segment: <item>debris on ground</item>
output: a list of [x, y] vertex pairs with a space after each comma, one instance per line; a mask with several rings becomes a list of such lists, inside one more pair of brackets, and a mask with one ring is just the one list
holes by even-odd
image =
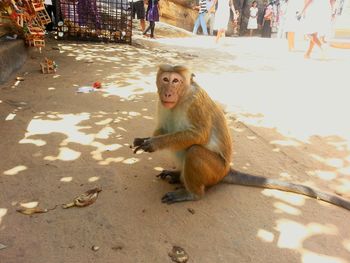
[[118, 251], [116, 250], [122, 250], [123, 248], [123, 246], [121, 245], [116, 246], [112, 247], [112, 250]]
[[98, 89], [100, 89], [102, 86], [101, 82], [97, 81], [93, 83], [93, 88]]
[[57, 205], [53, 208], [49, 209], [37, 207], [28, 208], [26, 207], [21, 207], [15, 210], [18, 212], [26, 215], [32, 215], [36, 213], [46, 213], [52, 210], [56, 209]]
[[77, 93], [90, 93], [95, 91], [96, 90], [92, 87], [84, 86], [79, 88], [78, 87]]
[[46, 74], [55, 73], [57, 69], [57, 64], [55, 63], [56, 62], [50, 59], [46, 58], [40, 63], [40, 67], [43, 74]]
[[0, 243], [0, 250], [5, 249], [7, 246], [4, 245]]
[[65, 204], [62, 205], [62, 208], [66, 209], [74, 206], [80, 207], [84, 207], [92, 204], [97, 200], [98, 194], [98, 193], [102, 191], [102, 189], [97, 187], [93, 189], [91, 189], [89, 190], [75, 198], [72, 202]]
[[[62, 204], [62, 208], [66, 209], [75, 206], [80, 207], [84, 207], [92, 204], [97, 200], [98, 194], [98, 193], [102, 191], [102, 189], [97, 187], [93, 189], [91, 189], [82, 194], [78, 196], [71, 202], [66, 204]], [[56, 209], [57, 205], [51, 209], [41, 208], [37, 206], [35, 207], [19, 207], [16, 211], [23, 214], [28, 215], [32, 215], [36, 213], [46, 213], [52, 210]]]
[[195, 210], [193, 208], [189, 208], [187, 209], [191, 214], [195, 214]]
[[90, 248], [94, 251], [98, 251], [100, 248], [101, 247], [95, 245]]
[[187, 262], [189, 258], [187, 254], [184, 249], [178, 246], [173, 246], [172, 251], [168, 253], [169, 257], [171, 258], [173, 262], [181, 263], [185, 263]]

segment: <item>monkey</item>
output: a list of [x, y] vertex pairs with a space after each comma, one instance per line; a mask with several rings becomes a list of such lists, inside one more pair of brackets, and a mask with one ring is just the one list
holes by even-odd
[[350, 201], [335, 195], [329, 194], [303, 185], [272, 179], [266, 177], [244, 173], [235, 170], [230, 166], [233, 154], [233, 143], [228, 125], [223, 111], [210, 97], [205, 90], [194, 81], [194, 75], [187, 67], [179, 65], [174, 66], [164, 64], [159, 66], [156, 78], [156, 82], [158, 97], [157, 112], [157, 125], [152, 137], [140, 138], [135, 138], [133, 144], [135, 154], [140, 150], [149, 153], [165, 149], [171, 150], [180, 169], [175, 171], [164, 170], [157, 176], [163, 179], [168, 179], [169, 183], [180, 183], [184, 186], [174, 191], [166, 193], [160, 200], [164, 203], [171, 204], [177, 202], [198, 200], [203, 197], [206, 189], [221, 182], [255, 187], [275, 189], [304, 195], [325, 201], [344, 208], [350, 210]]

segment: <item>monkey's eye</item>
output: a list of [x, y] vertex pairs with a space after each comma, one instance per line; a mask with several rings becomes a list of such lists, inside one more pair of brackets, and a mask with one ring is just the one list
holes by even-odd
[[178, 83], [179, 81], [179, 80], [175, 78], [172, 82], [174, 83]]
[[165, 82], [169, 82], [169, 79], [166, 77], [164, 77], [163, 80]]

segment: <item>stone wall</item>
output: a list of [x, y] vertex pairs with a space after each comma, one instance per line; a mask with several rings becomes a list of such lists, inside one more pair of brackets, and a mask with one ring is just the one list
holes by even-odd
[[11, 74], [20, 68], [25, 61], [27, 57], [27, 52], [28, 48], [24, 44], [22, 39], [16, 40], [0, 40], [0, 83], [4, 82], [9, 78]]
[[192, 31], [195, 19], [196, 19], [198, 12], [192, 9], [193, 4], [194, 5], [195, 1], [180, 0], [160, 0], [159, 3], [161, 15], [161, 21], [165, 22], [172, 25], [185, 29], [189, 31]]

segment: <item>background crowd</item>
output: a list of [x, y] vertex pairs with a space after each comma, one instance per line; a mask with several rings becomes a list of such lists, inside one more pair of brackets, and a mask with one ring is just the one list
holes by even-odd
[[[265, 38], [275, 37], [288, 39], [288, 51], [295, 51], [295, 35], [307, 36], [310, 40], [309, 48], [305, 54], [306, 59], [309, 57], [315, 45], [322, 49], [322, 45], [332, 36], [332, 28], [337, 16], [341, 14], [345, 0], [197, 0], [192, 5], [193, 10], [197, 10], [198, 14], [192, 30], [193, 34], [216, 35], [216, 43], [226, 34], [246, 36], [259, 36]], [[155, 26], [161, 15], [159, 5], [159, 0], [128, 0], [132, 13], [132, 18], [137, 18], [140, 22], [140, 27], [145, 37], [155, 38]], [[47, 10], [53, 21], [57, 22], [55, 8], [56, 0], [45, 0]], [[91, 4], [95, 1], [78, 0], [78, 8], [89, 9], [97, 9]], [[48, 25], [47, 30], [52, 30], [54, 23]], [[99, 20], [97, 14], [96, 16], [96, 24]], [[146, 28], [146, 21], [150, 24]]]

